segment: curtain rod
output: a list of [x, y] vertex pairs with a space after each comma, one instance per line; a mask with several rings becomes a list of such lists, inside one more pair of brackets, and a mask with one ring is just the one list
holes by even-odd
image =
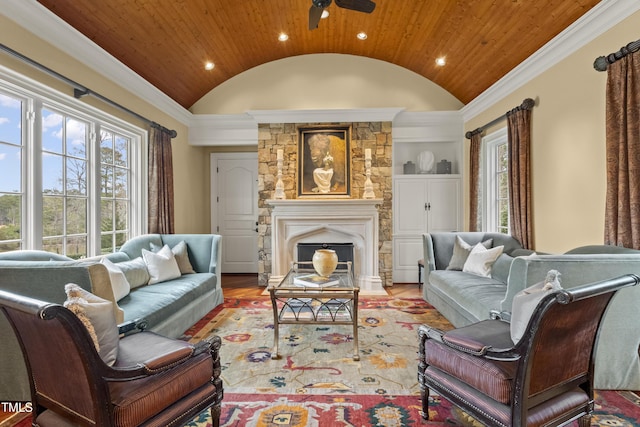
[[485, 130], [493, 126], [506, 118], [509, 113], [521, 110], [526, 110], [531, 109], [535, 105], [535, 101], [530, 98], [525, 98], [520, 106], [516, 107], [508, 112], [484, 125], [472, 131], [466, 132], [465, 137], [470, 140], [474, 135], [481, 133]]
[[164, 127], [157, 123], [101, 95], [47, 67], [27, 57], [3, 44], [0, 44], [0, 50], [1, 50], [15, 57], [37, 69], [66, 83], [74, 88], [74, 97], [77, 99], [90, 95], [126, 113], [135, 117], [145, 123], [151, 126], [169, 134], [173, 138], [177, 137], [177, 132]]
[[596, 58], [593, 65], [595, 70], [601, 72], [607, 70], [608, 65], [613, 63], [626, 56], [631, 53], [633, 53], [640, 50], [640, 39], [629, 43], [618, 51], [610, 54], [606, 56], [601, 56]]

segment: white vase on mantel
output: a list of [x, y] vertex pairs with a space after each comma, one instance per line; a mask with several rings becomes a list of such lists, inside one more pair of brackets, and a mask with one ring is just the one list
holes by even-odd
[[312, 259], [312, 263], [316, 273], [323, 277], [327, 277], [332, 274], [335, 270], [337, 266], [338, 261], [338, 257], [335, 250], [329, 249], [317, 249], [314, 253]]

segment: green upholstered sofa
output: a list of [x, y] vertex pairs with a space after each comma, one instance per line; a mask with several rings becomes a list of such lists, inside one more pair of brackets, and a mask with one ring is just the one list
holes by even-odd
[[[555, 269], [561, 273], [561, 284], [565, 288], [620, 276], [624, 274], [640, 274], [640, 251], [605, 245], [593, 245], [576, 248], [563, 254], [533, 254], [520, 248], [520, 244], [510, 236], [492, 233], [472, 232], [424, 234], [425, 278], [423, 290], [423, 297], [443, 314], [454, 326], [459, 327], [495, 316], [509, 320], [513, 298], [519, 291], [543, 280], [549, 270]], [[636, 315], [640, 301], [640, 287], [630, 287], [620, 291], [610, 305], [602, 325], [596, 353], [594, 386], [599, 389], [640, 390], [640, 318]], [[445, 271], [451, 257], [456, 235], [460, 235], [466, 242], [472, 245], [490, 238], [494, 239], [493, 247], [504, 244], [506, 255], [498, 259], [493, 267], [491, 278], [476, 276], [460, 271]]]
[[[208, 234], [149, 234], [136, 237], [126, 242], [119, 251], [105, 256], [115, 264], [128, 262], [142, 256], [142, 249], [150, 250], [153, 244], [160, 247], [166, 244], [173, 247], [182, 241], [186, 242], [189, 259], [195, 274], [184, 274], [178, 278], [163, 282], [134, 288], [113, 307], [118, 323], [143, 318], [147, 320], [148, 330], [173, 338], [178, 337], [211, 310], [223, 302], [223, 296], [219, 269], [221, 253], [221, 236]], [[57, 303], [63, 303], [66, 298], [64, 287], [67, 283], [74, 283], [103, 298], [115, 301], [107, 268], [99, 262], [99, 257], [88, 260], [74, 261], [66, 257], [42, 251], [14, 251], [0, 254], [0, 288], [19, 294]], [[26, 371], [18, 344], [4, 315], [0, 315], [1, 362], [0, 367], [0, 401], [30, 401], [30, 393]]]

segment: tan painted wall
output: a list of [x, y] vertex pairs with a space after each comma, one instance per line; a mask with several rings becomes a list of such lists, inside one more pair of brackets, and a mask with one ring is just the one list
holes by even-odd
[[[182, 124], [126, 90], [45, 42], [3, 16], [0, 16], [0, 38], [3, 44], [29, 58], [75, 81], [133, 111], [168, 128], [177, 130], [178, 136], [172, 142], [174, 158], [175, 221], [176, 233], [209, 233], [210, 227], [208, 192], [209, 184], [203, 178], [208, 167], [208, 157], [202, 154], [206, 151], [201, 147], [193, 147], [188, 144], [188, 128]], [[72, 96], [73, 91], [68, 85], [46, 75], [4, 53], [0, 53], [0, 64], [35, 80], [54, 88], [67, 95]], [[87, 97], [81, 100], [141, 128], [145, 128], [144, 124], [127, 114], [108, 106], [95, 98]]]
[[458, 110], [464, 105], [441, 87], [411, 71], [387, 62], [358, 56], [339, 54], [312, 54], [292, 57], [270, 62], [249, 70], [225, 82], [204, 96], [189, 109], [195, 114], [238, 114], [250, 110], [294, 110], [315, 109], [382, 108], [398, 107], [411, 111], [423, 111]]
[[[563, 252], [576, 246], [603, 243], [606, 182], [605, 171], [605, 95], [606, 73], [596, 72], [592, 67], [596, 57], [614, 52], [626, 44], [639, 38], [640, 16], [638, 12], [576, 52], [568, 55], [566, 59], [465, 124], [465, 131], [473, 130], [489, 122], [522, 102], [526, 98], [532, 98], [538, 101], [532, 112], [532, 158], [534, 241], [536, 250], [548, 252]], [[464, 151], [468, 153], [469, 145], [467, 139]], [[468, 212], [468, 192], [465, 205]], [[468, 173], [468, 162], [464, 168]]]

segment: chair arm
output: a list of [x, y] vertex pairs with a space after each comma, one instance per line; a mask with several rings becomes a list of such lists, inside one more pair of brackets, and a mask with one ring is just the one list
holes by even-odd
[[[509, 354], [515, 349], [510, 334], [510, 325], [506, 322], [499, 320], [484, 320], [464, 327], [455, 329], [447, 332], [442, 336], [442, 342], [446, 345], [459, 351], [477, 356], [498, 357], [503, 360], [503, 356]], [[506, 358], [511, 359], [511, 355]]]
[[128, 335], [146, 330], [148, 326], [147, 319], [142, 318], [131, 320], [118, 325], [119, 333], [121, 335]]

